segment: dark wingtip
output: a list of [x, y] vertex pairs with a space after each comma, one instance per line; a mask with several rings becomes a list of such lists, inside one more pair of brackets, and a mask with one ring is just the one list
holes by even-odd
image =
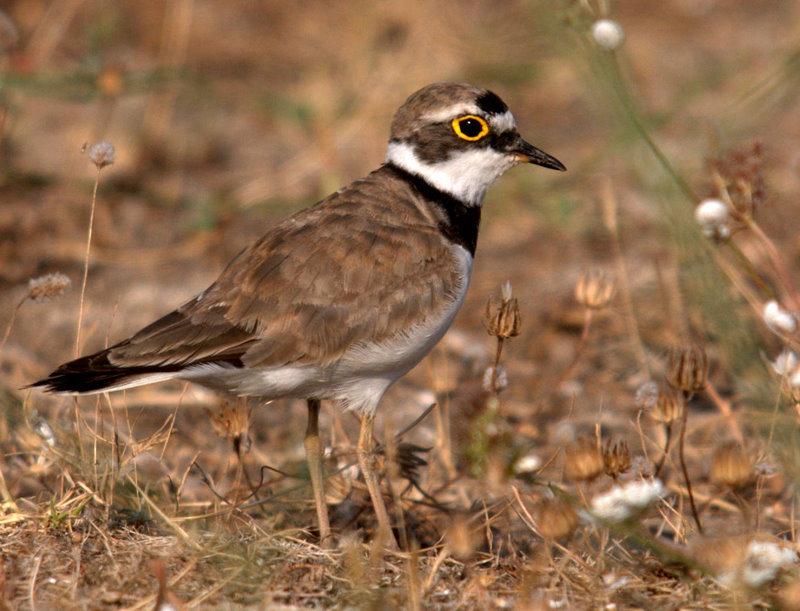
[[98, 392], [119, 384], [126, 378], [130, 377], [131, 371], [127, 368], [119, 368], [110, 363], [108, 359], [108, 350], [104, 350], [98, 353], [76, 359], [63, 364], [45, 378], [25, 387], [31, 389], [54, 394], [80, 394]]
[[50, 376], [25, 387], [24, 388], [52, 394], [83, 394], [103, 391], [119, 383], [129, 375], [123, 372], [111, 373], [77, 372], [67, 372], [61, 373], [53, 372]]

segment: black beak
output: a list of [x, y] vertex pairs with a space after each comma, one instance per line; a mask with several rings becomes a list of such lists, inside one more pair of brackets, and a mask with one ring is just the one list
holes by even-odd
[[555, 170], [566, 171], [566, 168], [560, 161], [522, 139], [518, 138], [516, 142], [510, 147], [509, 152], [517, 156], [518, 160], [523, 163], [531, 163]]

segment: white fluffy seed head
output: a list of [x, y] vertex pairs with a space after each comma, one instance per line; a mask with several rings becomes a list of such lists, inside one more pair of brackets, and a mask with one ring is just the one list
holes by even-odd
[[772, 368], [778, 376], [789, 376], [797, 371], [798, 365], [798, 357], [792, 350], [786, 349], [781, 352], [771, 364]]
[[542, 465], [542, 460], [537, 454], [529, 453], [520, 458], [514, 465], [514, 471], [518, 474], [523, 474], [532, 473], [538, 470]]
[[727, 239], [730, 235], [730, 226], [731, 218], [728, 206], [721, 200], [712, 198], [701, 201], [695, 209], [695, 220], [700, 226], [704, 234], [709, 237], [722, 240]]
[[595, 22], [591, 28], [592, 37], [598, 46], [607, 51], [613, 51], [619, 48], [623, 43], [625, 39], [625, 32], [621, 25], [616, 21], [609, 19], [602, 19]]
[[59, 272], [55, 272], [36, 278], [29, 280], [28, 292], [28, 296], [32, 301], [42, 303], [50, 301], [63, 295], [68, 291], [71, 285], [71, 281], [69, 277], [64, 274]]
[[658, 385], [652, 381], [647, 381], [636, 390], [634, 401], [636, 406], [640, 409], [650, 410], [655, 406], [658, 401], [660, 391]]
[[765, 323], [773, 332], [780, 335], [791, 334], [797, 329], [798, 321], [798, 316], [797, 312], [784, 309], [776, 300], [771, 300], [765, 304], [762, 316]]
[[501, 366], [498, 366], [496, 373], [494, 366], [488, 366], [484, 372], [482, 382], [482, 386], [485, 391], [491, 393], [500, 392], [506, 389], [508, 385], [508, 380], [506, 372]]
[[114, 146], [109, 142], [103, 141], [92, 145], [89, 149], [88, 154], [89, 159], [94, 163], [99, 170], [114, 163], [115, 159], [115, 151]]
[[601, 519], [613, 522], [622, 522], [638, 514], [653, 502], [663, 497], [666, 491], [661, 481], [657, 479], [649, 480], [633, 481], [626, 484], [612, 487], [610, 491], [592, 498], [591, 509], [594, 515]]
[[797, 553], [792, 549], [779, 545], [775, 542], [754, 540], [747, 547], [745, 559], [739, 570], [722, 576], [722, 581], [732, 585], [743, 582], [751, 588], [759, 588], [774, 580], [782, 569], [797, 561]]

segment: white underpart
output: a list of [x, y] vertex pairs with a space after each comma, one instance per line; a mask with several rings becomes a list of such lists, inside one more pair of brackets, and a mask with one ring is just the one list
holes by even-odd
[[431, 164], [426, 163], [419, 159], [412, 144], [394, 141], [389, 144], [387, 155], [387, 161], [423, 178], [430, 184], [440, 190], [449, 194], [468, 205], [480, 206], [486, 192], [498, 177], [518, 163], [517, 159], [512, 155], [502, 153], [488, 147], [452, 153], [448, 159]]
[[186, 369], [175, 376], [241, 395], [257, 396], [267, 399], [291, 396], [339, 400], [346, 408], [363, 413], [374, 413], [382, 396], [391, 384], [415, 366], [439, 341], [450, 326], [466, 295], [473, 262], [471, 254], [460, 245], [452, 245], [451, 252], [461, 282], [455, 287], [452, 301], [436, 316], [425, 319], [387, 341], [379, 343], [365, 341], [355, 345], [336, 362], [326, 366], [313, 365], [280, 367], [260, 370], [235, 368], [223, 365], [207, 364]]

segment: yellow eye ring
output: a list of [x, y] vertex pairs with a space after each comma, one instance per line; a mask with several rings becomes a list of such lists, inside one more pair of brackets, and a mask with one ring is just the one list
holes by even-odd
[[473, 115], [465, 115], [452, 120], [451, 125], [457, 136], [468, 141], [478, 141], [489, 133], [489, 127], [487, 123], [483, 118]]

